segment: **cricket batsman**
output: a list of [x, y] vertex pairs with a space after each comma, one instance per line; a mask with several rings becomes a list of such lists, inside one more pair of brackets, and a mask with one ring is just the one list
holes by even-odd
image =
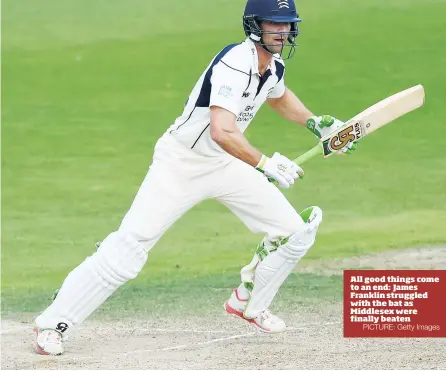
[[[119, 287], [137, 276], [147, 261], [148, 254], [163, 234], [187, 211], [203, 200], [215, 199], [227, 207], [254, 233], [261, 233], [263, 237], [257, 247], [252, 261], [241, 270], [241, 282], [224, 304], [226, 311], [248, 322], [267, 333], [277, 333], [287, 329], [284, 321], [270, 312], [269, 307], [280, 288], [298, 262], [314, 244], [318, 227], [322, 220], [322, 211], [318, 206], [309, 207], [299, 214], [270, 179], [283, 188], [290, 188], [304, 173], [303, 169], [286, 157], [277, 152], [270, 157], [251, 145], [243, 134], [264, 102], [287, 120], [306, 127], [319, 138], [339, 128], [344, 123], [327, 115], [318, 116], [312, 113], [285, 84], [285, 60], [290, 59], [295, 51], [300, 19], [293, 0], [248, 0], [243, 17], [243, 26], [246, 38], [243, 42], [226, 46], [212, 59], [193, 88], [182, 113], [156, 143], [151, 166], [119, 228], [104, 239], [95, 253], [88, 257], [67, 276], [54, 302], [35, 319], [36, 351], [47, 356], [63, 354], [64, 341], [75, 326], [81, 323], [114, 293]], [[352, 143], [343, 152], [353, 150]]]

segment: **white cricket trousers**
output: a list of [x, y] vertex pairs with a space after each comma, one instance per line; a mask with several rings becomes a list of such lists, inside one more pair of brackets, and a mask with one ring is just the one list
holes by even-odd
[[287, 237], [297, 231], [303, 224], [302, 218], [276, 186], [269, 182], [263, 174], [251, 166], [231, 156], [216, 158], [205, 157], [193, 151], [167, 132], [160, 138], [155, 147], [153, 162], [130, 208], [124, 218], [119, 229], [121, 232], [132, 233], [144, 246], [146, 251], [150, 250], [169, 227], [193, 206], [206, 199], [216, 199], [230, 209], [253, 233], [263, 233], [270, 239]]
[[94, 254], [86, 259], [67, 276], [55, 300], [36, 320], [36, 327], [56, 329], [65, 335], [77, 324], [82, 322], [108, 298], [119, 286], [136, 277], [145, 264], [150, 250], [169, 227], [194, 205], [206, 199], [214, 198], [224, 204], [238, 216], [252, 232], [265, 234], [266, 238], [274, 239], [288, 237], [302, 229], [304, 223], [302, 219], [283, 195], [264, 175], [245, 163], [230, 156], [211, 158], [201, 156], [182, 144], [169, 134], [165, 134], [156, 145], [152, 164], [130, 208], [126, 214], [118, 230], [108, 235]]

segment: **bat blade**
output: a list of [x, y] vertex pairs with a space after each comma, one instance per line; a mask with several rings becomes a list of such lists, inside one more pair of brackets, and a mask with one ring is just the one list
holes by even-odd
[[334, 132], [320, 139], [322, 145], [324, 157], [327, 157], [340, 150], [353, 141], [358, 141], [381, 127], [410, 112], [422, 106], [425, 100], [425, 93], [422, 85], [418, 85], [393, 95], [379, 102], [363, 111], [351, 119], [343, 126]]
[[351, 119], [347, 123], [337, 130], [329, 135], [322, 138], [316, 146], [294, 160], [296, 164], [300, 165], [317, 155], [322, 154], [327, 157], [333, 154], [335, 150], [340, 150], [352, 141], [358, 141], [379, 128], [404, 115], [422, 106], [425, 101], [425, 92], [422, 85], [417, 85], [393, 95], [383, 100], [368, 108]]

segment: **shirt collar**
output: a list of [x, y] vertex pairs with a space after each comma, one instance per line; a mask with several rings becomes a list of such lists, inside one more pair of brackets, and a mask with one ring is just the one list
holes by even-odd
[[252, 73], [255, 74], [259, 74], [258, 61], [258, 55], [256, 47], [254, 42], [248, 37], [245, 42], [250, 49], [251, 50], [252, 62]]
[[[248, 37], [245, 41], [246, 45], [251, 49], [252, 61], [252, 74], [258, 74], [260, 77], [258, 62], [258, 56], [257, 49], [254, 42]], [[276, 69], [275, 62], [275, 58], [272, 58], [272, 59], [266, 71], [265, 72], [269, 69], [271, 69], [271, 73], [275, 75]], [[278, 57], [278, 54], [274, 55]]]

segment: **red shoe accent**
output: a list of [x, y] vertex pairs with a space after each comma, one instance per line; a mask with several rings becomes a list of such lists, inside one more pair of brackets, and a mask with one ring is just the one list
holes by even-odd
[[38, 354], [45, 355], [50, 355], [50, 353], [46, 352], [36, 343], [35, 348], [35, 349]]
[[252, 319], [244, 317], [243, 312], [237, 310], [231, 307], [228, 303], [228, 301], [226, 301], [224, 305], [225, 309], [228, 314], [234, 315], [252, 324], [264, 332], [271, 333], [271, 331], [261, 326], [256, 322], [255, 323], [255, 319]]
[[234, 291], [237, 299], [238, 300], [242, 302], [247, 302], [250, 300], [248, 299], [241, 299], [238, 294], [238, 288], [236, 288], [232, 291]]
[[[38, 345], [37, 340], [36, 338], [35, 349], [38, 354], [45, 355], [49, 355], [51, 354], [47, 352]], [[35, 331], [37, 337], [38, 333], [38, 328], [36, 328], [38, 327], [34, 328], [34, 333]]]

